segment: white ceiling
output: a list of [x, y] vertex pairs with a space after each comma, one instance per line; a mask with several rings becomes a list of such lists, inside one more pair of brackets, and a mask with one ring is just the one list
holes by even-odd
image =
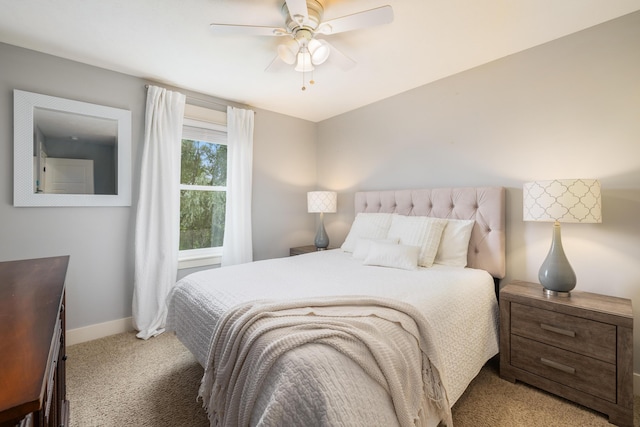
[[316, 84], [301, 92], [302, 75], [289, 66], [266, 68], [276, 56], [276, 46], [283, 40], [276, 37], [244, 37], [214, 36], [208, 27], [211, 22], [273, 26], [285, 26], [280, 10], [283, 0], [117, 0], [99, 1], [77, 0], [0, 0], [0, 41], [249, 105], [316, 122], [382, 99], [638, 10], [640, 1], [633, 0], [323, 0], [326, 20], [387, 4], [393, 7], [395, 18], [391, 24], [326, 37], [334, 46], [357, 61], [357, 67], [345, 72], [328, 61], [317, 67], [314, 76]]

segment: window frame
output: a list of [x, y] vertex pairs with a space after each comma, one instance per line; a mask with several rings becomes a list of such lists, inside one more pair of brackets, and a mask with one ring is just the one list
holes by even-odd
[[[216, 265], [220, 264], [223, 252], [223, 247], [215, 247], [211, 248], [205, 248], [178, 250], [178, 269], [185, 269]], [[183, 123], [183, 129], [184, 126], [227, 132], [227, 126], [222, 124], [185, 117]], [[179, 181], [179, 191], [185, 190], [208, 191], [224, 191], [226, 194], [228, 186], [207, 186], [183, 184]], [[181, 137], [181, 141], [186, 138]], [[221, 144], [219, 143], [210, 142], [216, 144]], [[228, 145], [228, 142], [223, 145]]]

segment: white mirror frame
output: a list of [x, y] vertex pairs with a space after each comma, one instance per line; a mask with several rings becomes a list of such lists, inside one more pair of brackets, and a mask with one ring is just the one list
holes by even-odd
[[[14, 90], [14, 206], [52, 206], [56, 207], [77, 206], [131, 206], [131, 112], [126, 110], [55, 97], [18, 90]], [[70, 194], [53, 194], [33, 193], [33, 183], [34, 111], [35, 107], [58, 111], [115, 120], [117, 125], [117, 195]]]

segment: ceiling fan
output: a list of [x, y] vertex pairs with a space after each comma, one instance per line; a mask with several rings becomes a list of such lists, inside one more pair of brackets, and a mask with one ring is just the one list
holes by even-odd
[[[278, 46], [276, 57], [272, 63], [279, 59], [289, 65], [295, 65], [295, 70], [303, 73], [303, 83], [302, 90], [306, 90], [304, 83], [304, 74], [313, 71], [316, 66], [325, 62], [331, 54], [332, 61], [344, 69], [348, 69], [356, 65], [354, 61], [323, 39], [315, 38], [319, 35], [326, 36], [375, 26], [389, 23], [393, 21], [393, 11], [390, 5], [386, 5], [322, 22], [324, 8], [323, 4], [317, 0], [285, 0], [281, 10], [285, 19], [285, 27], [275, 27], [251, 25], [239, 25], [219, 23], [211, 23], [211, 29], [215, 34], [231, 35], [279, 36], [289, 38]], [[310, 85], [315, 82], [311, 78]]]

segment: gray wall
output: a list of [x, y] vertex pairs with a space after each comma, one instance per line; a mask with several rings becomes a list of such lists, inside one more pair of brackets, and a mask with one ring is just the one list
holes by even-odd
[[[133, 289], [133, 239], [144, 126], [145, 80], [0, 43], [0, 261], [53, 256], [67, 254], [71, 256], [67, 279], [67, 319], [69, 330], [131, 316], [131, 300]], [[13, 92], [14, 88], [23, 90], [130, 110], [132, 114], [133, 203], [131, 207], [63, 208], [13, 208]], [[314, 217], [306, 213], [306, 191], [314, 189], [316, 180], [315, 155], [315, 124], [298, 119], [258, 110], [256, 117], [254, 136], [254, 258], [259, 259], [288, 255], [289, 246], [306, 244], [313, 239]], [[185, 92], [189, 97], [212, 100], [202, 95]], [[192, 102], [212, 108], [212, 104]]]
[[314, 123], [296, 119], [269, 111], [257, 110], [255, 121], [256, 135], [254, 139], [253, 196], [253, 230], [254, 260], [289, 256], [289, 248], [312, 243], [315, 234], [314, 225], [315, 215], [307, 213], [307, 205], [306, 192], [316, 189], [316, 127]]
[[[640, 318], [640, 13], [635, 13], [573, 35], [508, 57], [322, 122], [318, 125], [318, 186], [340, 191], [339, 213], [327, 216], [327, 231], [336, 241], [343, 238], [353, 217], [353, 192], [359, 190], [368, 190], [446, 186], [498, 185], [507, 187], [507, 279], [537, 280], [537, 271], [550, 247], [552, 223], [523, 223], [522, 218], [522, 184], [529, 180], [563, 178], [597, 178], [601, 180], [603, 196], [603, 224], [564, 224], [562, 229], [564, 249], [578, 277], [577, 289], [633, 299], [635, 319]], [[640, 347], [640, 328], [636, 320], [634, 341], [636, 349]], [[635, 372], [640, 372], [640, 352], [635, 351]]]

